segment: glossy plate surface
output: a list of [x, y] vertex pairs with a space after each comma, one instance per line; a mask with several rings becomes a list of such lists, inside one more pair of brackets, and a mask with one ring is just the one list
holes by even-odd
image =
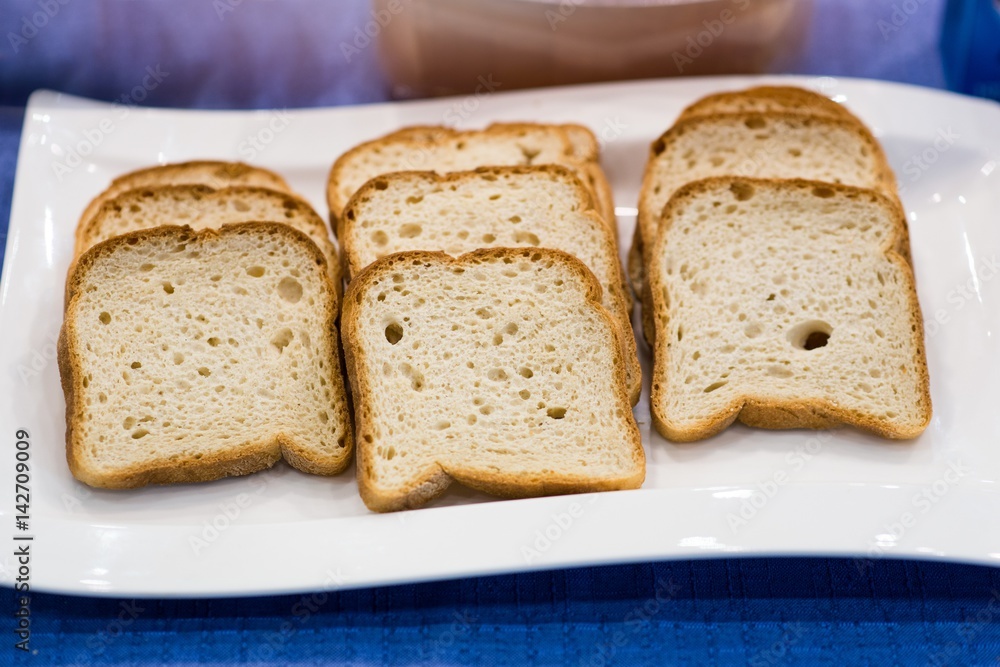
[[[26, 115], [0, 294], [0, 480], [9, 490], [0, 506], [0, 536], [33, 535], [31, 584], [33, 589], [95, 595], [215, 596], [289, 592], [602, 563], [731, 555], [845, 555], [865, 559], [908, 557], [1000, 564], [1000, 281], [1000, 108], [995, 103], [894, 84], [846, 79], [766, 79], [737, 77], [625, 83], [360, 107], [295, 111], [229, 112], [129, 109], [46, 92], [33, 95]], [[333, 479], [307, 476], [282, 465], [258, 475], [203, 484], [114, 492], [93, 490], [74, 481], [64, 459], [64, 403], [54, 356], [75, 224], [86, 203], [116, 175], [142, 166], [200, 158], [239, 159], [277, 170], [325, 216], [324, 182], [332, 159], [354, 144], [408, 124], [454, 123], [475, 128], [496, 120], [572, 121], [587, 124], [602, 138], [605, 168], [615, 189], [623, 253], [633, 233], [635, 202], [648, 145], [688, 103], [707, 93], [781, 80], [816, 88], [848, 104], [881, 139], [902, 185], [927, 336], [935, 416], [925, 434], [914, 442], [885, 442], [850, 430], [769, 432], [737, 426], [706, 442], [675, 446], [650, 433], [647, 392], [635, 410], [649, 462], [645, 486], [637, 491], [499, 502], [456, 487], [427, 509], [381, 516], [368, 512], [359, 499], [352, 471]], [[15, 529], [15, 441], [18, 428], [30, 432], [31, 502], [29, 530]], [[9, 586], [18, 573], [12, 549], [2, 549], [0, 581]], [[649, 351], [640, 340], [648, 391]]]

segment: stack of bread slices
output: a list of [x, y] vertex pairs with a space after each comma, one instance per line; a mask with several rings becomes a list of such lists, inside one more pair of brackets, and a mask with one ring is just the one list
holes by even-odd
[[790, 87], [764, 87], [710, 96], [691, 105], [651, 147], [640, 196], [636, 234], [630, 254], [630, 276], [643, 301], [643, 332], [654, 348], [651, 409], [655, 427], [667, 438], [683, 441], [711, 436], [736, 420], [763, 428], [823, 428], [846, 423], [888, 438], [914, 438], [929, 424], [931, 409], [922, 324], [909, 257], [907, 224], [883, 150], [868, 129], [841, 105], [818, 94]]
[[[343, 253], [332, 244], [326, 223], [275, 174], [245, 165], [204, 162], [155, 167], [122, 176], [88, 206], [78, 226], [61, 347], [61, 368], [67, 403], [67, 452], [73, 475], [93, 486], [124, 488], [157, 483], [207, 480], [257, 471], [282, 458], [308, 473], [331, 474], [343, 470], [357, 441], [359, 489], [367, 506], [381, 512], [422, 505], [454, 481], [504, 497], [634, 488], [645, 479], [644, 454], [631, 408], [640, 397], [641, 375], [630, 321], [632, 302], [619, 256], [613, 204], [593, 133], [578, 125], [500, 124], [474, 132], [427, 126], [407, 128], [351, 149], [333, 164], [328, 188], [331, 222]], [[351, 424], [339, 354], [338, 321], [356, 418]]]
[[358, 484], [366, 505], [380, 511], [418, 506], [441, 492], [452, 481], [507, 497], [638, 487], [644, 479], [644, 455], [631, 407], [638, 399], [642, 382], [630, 320], [632, 305], [619, 255], [611, 190], [598, 162], [598, 145], [593, 133], [580, 125], [496, 124], [482, 130], [462, 131], [438, 127], [411, 127], [356, 147], [338, 158], [331, 171], [327, 194], [333, 225], [343, 250], [343, 270], [347, 285], [342, 320], [347, 368], [353, 392], [358, 440]]
[[128, 488], [154, 483], [202, 481], [260, 471], [281, 459], [306, 472], [332, 475], [347, 467], [354, 444], [335, 324], [340, 305], [340, 265], [325, 222], [274, 173], [238, 163], [193, 162], [149, 168], [119, 177], [87, 207], [77, 227], [75, 255], [67, 278], [65, 318], [59, 345], [59, 361], [67, 407], [67, 455], [72, 474], [88, 484], [108, 488]]

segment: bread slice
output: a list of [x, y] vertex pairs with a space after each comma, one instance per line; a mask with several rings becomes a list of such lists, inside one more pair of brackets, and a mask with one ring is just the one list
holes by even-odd
[[78, 256], [91, 246], [115, 236], [133, 231], [166, 225], [186, 225], [195, 229], [218, 228], [223, 225], [249, 221], [272, 221], [289, 225], [308, 235], [324, 255], [339, 300], [341, 287], [340, 262], [335, 246], [331, 242], [327, 225], [308, 203], [292, 194], [254, 186], [235, 186], [217, 190], [203, 185], [146, 186], [127, 191], [105, 202], [94, 216], [87, 221], [78, 236], [76, 252]]
[[272, 171], [238, 162], [210, 161], [190, 161], [182, 163], [175, 163], [145, 168], [127, 173], [114, 179], [109, 187], [92, 200], [82, 214], [77, 229], [78, 238], [89, 220], [96, 214], [104, 202], [132, 189], [161, 185], [198, 184], [218, 189], [237, 185], [257, 186], [290, 193], [291, 189], [282, 177]]
[[617, 233], [613, 202], [607, 182], [595, 161], [578, 157], [579, 145], [574, 145], [569, 133], [561, 126], [524, 123], [508, 123], [481, 130], [456, 130], [423, 126], [407, 128], [355, 147], [338, 158], [332, 167], [328, 183], [327, 198], [335, 233], [340, 236], [340, 218], [349, 199], [364, 183], [379, 175], [400, 171], [431, 171], [442, 173], [473, 170], [483, 166], [534, 166], [546, 164], [559, 164], [572, 169], [592, 190], [597, 208], [608, 225]]
[[[639, 197], [637, 227], [629, 257], [629, 273], [638, 292], [643, 293], [644, 269], [650, 258], [648, 248], [654, 242], [664, 207], [674, 192], [688, 182], [714, 176], [736, 176], [766, 178], [798, 178], [870, 188], [896, 198], [895, 179], [878, 143], [868, 131], [854, 122], [793, 113], [749, 114], [701, 116], [677, 123], [652, 144]], [[651, 340], [648, 309], [644, 308], [644, 330], [647, 340]], [[905, 234], [900, 244], [909, 247]], [[643, 297], [643, 306], [649, 306], [648, 297]]]
[[906, 223], [898, 203], [870, 190], [798, 180], [776, 181], [736, 178], [712, 178], [688, 184], [671, 198], [653, 254], [649, 277], [656, 329], [651, 407], [655, 427], [665, 437], [683, 442], [712, 436], [737, 419], [749, 425], [766, 428], [824, 428], [845, 423], [887, 438], [914, 438], [930, 423], [931, 407], [922, 322], [912, 270], [895, 248]]
[[550, 247], [573, 254], [592, 270], [603, 288], [603, 304], [619, 323], [631, 402], [637, 403], [641, 389], [641, 374], [631, 324], [631, 306], [613, 234], [594, 209], [587, 189], [571, 171], [555, 164], [537, 167], [486, 167], [473, 172], [458, 172], [443, 176], [428, 172], [398, 172], [377, 177], [358, 190], [345, 209], [341, 235], [348, 280], [381, 257], [408, 250], [438, 250], [456, 257], [481, 247]]
[[335, 298], [322, 255], [306, 234], [278, 223], [245, 223], [197, 231], [184, 227], [164, 227], [127, 233], [94, 246], [81, 257], [70, 279], [69, 300], [59, 344], [59, 364], [66, 401], [67, 456], [73, 476], [89, 485], [107, 488], [129, 488], [152, 484], [201, 481], [261, 471], [282, 458], [304, 472], [327, 475], [339, 472], [348, 465], [352, 449], [351, 425], [338, 355]]
[[678, 120], [686, 120], [690, 118], [711, 115], [733, 113], [754, 113], [761, 114], [793, 112], [853, 122], [863, 127], [863, 123], [844, 106], [821, 94], [804, 88], [791, 86], [758, 86], [742, 90], [721, 92], [704, 97], [684, 109]]
[[645, 466], [639, 431], [630, 409], [617, 323], [600, 304], [600, 286], [590, 271], [577, 259], [554, 249], [482, 249], [455, 259], [445, 254], [418, 251], [401, 253], [379, 260], [351, 282], [345, 296], [343, 318], [345, 356], [354, 397], [358, 443], [358, 478], [362, 499], [371, 510], [389, 511], [420, 506], [443, 492], [452, 480], [494, 495], [517, 497], [634, 488], [642, 483]]

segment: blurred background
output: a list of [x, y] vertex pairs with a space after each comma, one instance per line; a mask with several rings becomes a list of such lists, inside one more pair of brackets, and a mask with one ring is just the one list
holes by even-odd
[[171, 0], [1, 0], [0, 5], [0, 105], [22, 106], [33, 89], [48, 88], [103, 100], [159, 106], [203, 108], [307, 107], [374, 102], [390, 99], [614, 79], [726, 73], [780, 72], [870, 77], [959, 90], [1000, 98], [1000, 0], [337, 0]]

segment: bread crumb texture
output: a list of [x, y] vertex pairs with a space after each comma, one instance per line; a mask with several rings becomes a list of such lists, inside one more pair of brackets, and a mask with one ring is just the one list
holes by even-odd
[[596, 280], [580, 262], [564, 253], [541, 249], [481, 250], [455, 259], [440, 253], [401, 253], [377, 262], [350, 285], [344, 312], [345, 345], [355, 394], [359, 440], [359, 479], [366, 502], [375, 509], [393, 509], [420, 504], [446, 487], [445, 475], [474, 487], [507, 496], [633, 487], [641, 482], [644, 466], [639, 436], [624, 385], [624, 366], [613, 319], [599, 304], [600, 290]]
[[321, 255], [304, 234], [276, 224], [250, 223], [199, 232], [177, 227], [138, 232], [108, 241], [84, 255], [71, 279], [62, 365], [69, 403], [69, 450], [71, 466], [83, 481], [101, 486], [133, 486], [151, 482], [181, 481], [244, 473], [272, 464], [283, 452], [292, 464], [312, 472], [333, 473], [346, 466], [352, 443], [336, 344], [334, 292]]

